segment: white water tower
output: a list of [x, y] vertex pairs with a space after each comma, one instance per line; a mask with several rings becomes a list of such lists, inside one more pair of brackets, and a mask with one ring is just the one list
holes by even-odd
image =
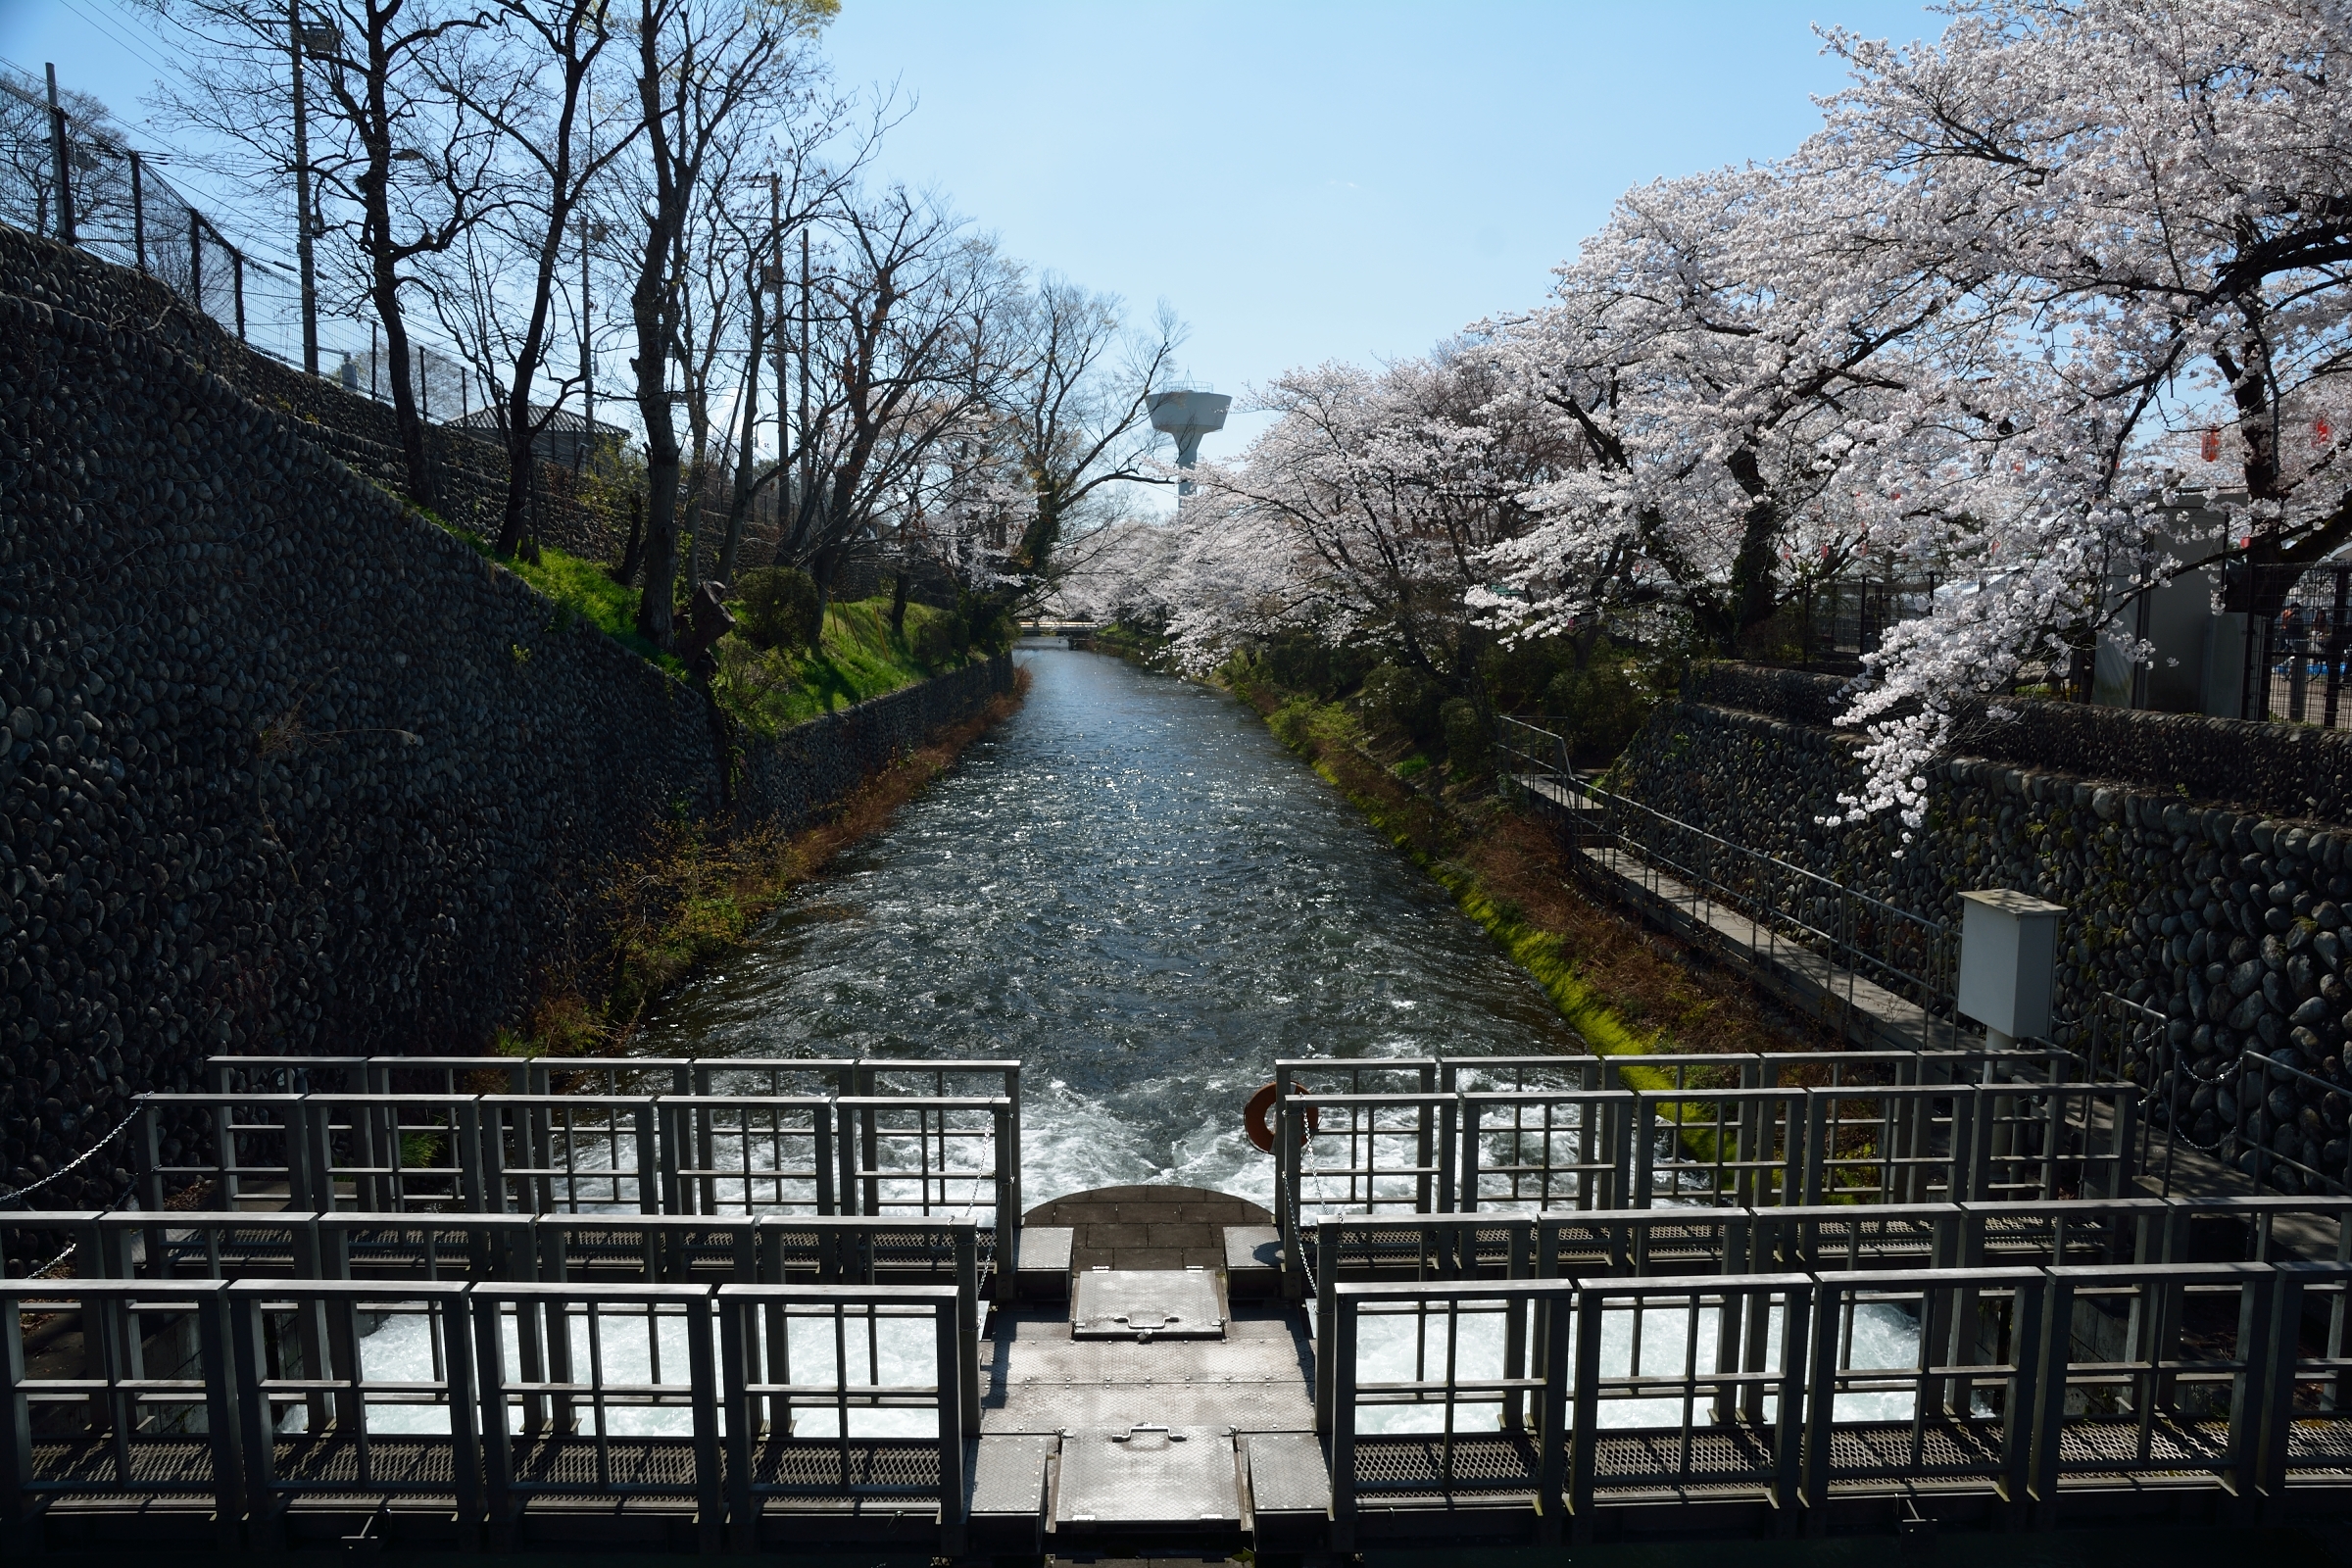
[[[1232, 398], [1203, 389], [1174, 389], [1151, 395], [1148, 406], [1154, 429], [1176, 438], [1178, 467], [1188, 469], [1196, 466], [1201, 436], [1222, 429]], [[1196, 488], [1190, 479], [1182, 479], [1179, 486], [1179, 497], [1192, 494]]]

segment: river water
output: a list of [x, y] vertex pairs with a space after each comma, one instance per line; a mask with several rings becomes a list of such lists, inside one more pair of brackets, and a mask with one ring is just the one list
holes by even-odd
[[[1029, 1202], [1098, 1186], [1153, 1181], [1204, 1186], [1271, 1200], [1272, 1168], [1240, 1132], [1241, 1106], [1279, 1056], [1558, 1054], [1582, 1050], [1536, 984], [1236, 700], [1094, 654], [1039, 649], [1018, 655], [1034, 680], [1024, 709], [976, 744], [886, 831], [846, 855], [830, 876], [800, 889], [742, 956], [671, 997], [643, 1039], [649, 1055], [1019, 1057], [1024, 1059], [1024, 1185]], [[664, 1322], [658, 1356], [648, 1324], [610, 1318], [602, 1328], [610, 1375], [644, 1383], [662, 1365], [674, 1383], [689, 1364], [680, 1322]], [[1442, 1358], [1444, 1318], [1371, 1320], [1359, 1349], [1359, 1378], [1414, 1377], [1416, 1327], [1432, 1335], [1420, 1354]], [[1695, 1326], [1671, 1306], [1645, 1313], [1642, 1371], [1679, 1376], [1688, 1352], [1712, 1366], [1713, 1309]], [[365, 1341], [364, 1363], [371, 1376], [425, 1379], [433, 1364], [428, 1324], [415, 1314], [389, 1319]], [[1914, 1365], [1917, 1324], [1896, 1308], [1873, 1305], [1856, 1315], [1851, 1365]], [[1457, 1371], [1466, 1379], [1501, 1373], [1500, 1321], [1475, 1315], [1464, 1320]], [[927, 1340], [886, 1338], [874, 1348], [884, 1384], [926, 1384], [935, 1351]], [[367, 1424], [381, 1432], [447, 1430], [436, 1406], [371, 1405]], [[1362, 1431], [1433, 1431], [1443, 1409], [1395, 1406], [1360, 1411]], [[1602, 1413], [1608, 1427], [1674, 1426], [1679, 1400], [1617, 1402]], [[1603, 1371], [1630, 1371], [1636, 1347], [1629, 1314], [1614, 1311], [1603, 1326]], [[860, 1412], [854, 1436], [922, 1435], [924, 1410]], [[1840, 1396], [1840, 1414], [1905, 1418], [1909, 1394]], [[614, 1432], [685, 1432], [682, 1410], [642, 1410], [618, 1415]], [[1453, 1411], [1458, 1430], [1494, 1429], [1501, 1406], [1469, 1404]], [[796, 1347], [796, 1364], [826, 1377], [831, 1341]], [[853, 1326], [847, 1365], [865, 1367], [867, 1348]], [[828, 1433], [820, 1414], [802, 1433]]]
[[1241, 1107], [1280, 1056], [1569, 1053], [1583, 1049], [1538, 986], [1246, 707], [1227, 695], [1091, 653], [1040, 648], [1015, 654], [1033, 680], [1024, 708], [975, 744], [884, 832], [846, 854], [828, 876], [805, 886], [767, 923], [749, 952], [671, 997], [641, 1037], [641, 1050], [657, 1055], [1019, 1057], [1024, 1063], [1023, 1187], [1028, 1203], [1094, 1187], [1152, 1181], [1206, 1186], [1269, 1201], [1273, 1170], [1241, 1133]]

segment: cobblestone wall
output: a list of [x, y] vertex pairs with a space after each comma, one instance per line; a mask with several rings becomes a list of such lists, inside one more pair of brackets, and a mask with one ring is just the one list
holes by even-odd
[[[2345, 1046], [2352, 1027], [2351, 833], [2339, 819], [2248, 809], [2244, 798], [2310, 798], [2342, 752], [2336, 738], [2278, 733], [2279, 726], [2102, 711], [2050, 713], [2065, 705], [2034, 704], [2014, 732], [1980, 725], [1971, 740], [2009, 757], [1956, 757], [1933, 766], [1927, 822], [1907, 844], [1894, 820], [1833, 827], [1824, 821], [1859, 783], [1850, 738], [1816, 721], [1830, 712], [1818, 678], [1737, 670], [1709, 672], [1656, 712], [1620, 764], [1626, 794], [1724, 838], [1777, 856], [1901, 907], [1957, 926], [1962, 889], [2018, 888], [2068, 906], [2058, 975], [2062, 1016], [2086, 1019], [2103, 993], [2123, 996], [2166, 1014], [2168, 1039], [2198, 1087], [2183, 1127], [2204, 1144], [2220, 1139], [2238, 1110], [2228, 1083], [2242, 1051], [2253, 1049], [2340, 1086], [2352, 1078]], [[2257, 1116], [2248, 1137], [2339, 1170], [2344, 1162], [2345, 1094], [2311, 1089]], [[2151, 1088], [2163, 1063], [2140, 1061], [2134, 1069]], [[2225, 1153], [2251, 1162], [2238, 1143]]]
[[[112, 327], [135, 330], [196, 361], [259, 405], [302, 422], [313, 442], [378, 485], [398, 493], [406, 484], [394, 409], [247, 348], [204, 315], [190, 311], [170, 289], [140, 275], [0, 223], [0, 289]], [[426, 444], [440, 493], [437, 510], [448, 520], [494, 538], [503, 517], [509, 467], [501, 447], [465, 431], [427, 423]], [[593, 560], [617, 561], [626, 523], [567, 501], [569, 475], [542, 468], [536, 526], [540, 540]]]
[[[121, 1118], [132, 1095], [187, 1086], [204, 1054], [474, 1051], [519, 1013], [600, 865], [636, 851], [652, 823], [720, 810], [727, 750], [707, 699], [579, 621], [322, 453], [309, 425], [256, 403], [161, 337], [0, 292], [0, 1192], [46, 1177]], [[870, 768], [1010, 685], [1009, 657], [820, 719], [738, 760], [737, 806], [796, 824], [822, 810]], [[126, 1180], [118, 1147], [41, 1191], [44, 1207], [107, 1202]]]

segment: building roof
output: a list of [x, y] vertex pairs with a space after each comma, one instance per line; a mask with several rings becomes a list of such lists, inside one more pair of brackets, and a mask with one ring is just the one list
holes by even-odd
[[[581, 415], [567, 408], [559, 408], [550, 413], [544, 405], [531, 404], [533, 421], [545, 421], [539, 426], [544, 433], [578, 434], [586, 430], [589, 423]], [[451, 422], [459, 428], [499, 430], [504, 428], [505, 405], [499, 404], [478, 409]], [[623, 427], [599, 420], [595, 422], [594, 434], [599, 437], [626, 438], [629, 432]]]

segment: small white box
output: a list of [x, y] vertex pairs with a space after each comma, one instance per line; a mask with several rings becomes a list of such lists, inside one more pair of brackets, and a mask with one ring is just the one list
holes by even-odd
[[1957, 991], [1958, 1011], [2012, 1039], [2045, 1037], [2050, 1026], [2058, 931], [2066, 907], [2014, 890], [1963, 891], [1964, 908]]

